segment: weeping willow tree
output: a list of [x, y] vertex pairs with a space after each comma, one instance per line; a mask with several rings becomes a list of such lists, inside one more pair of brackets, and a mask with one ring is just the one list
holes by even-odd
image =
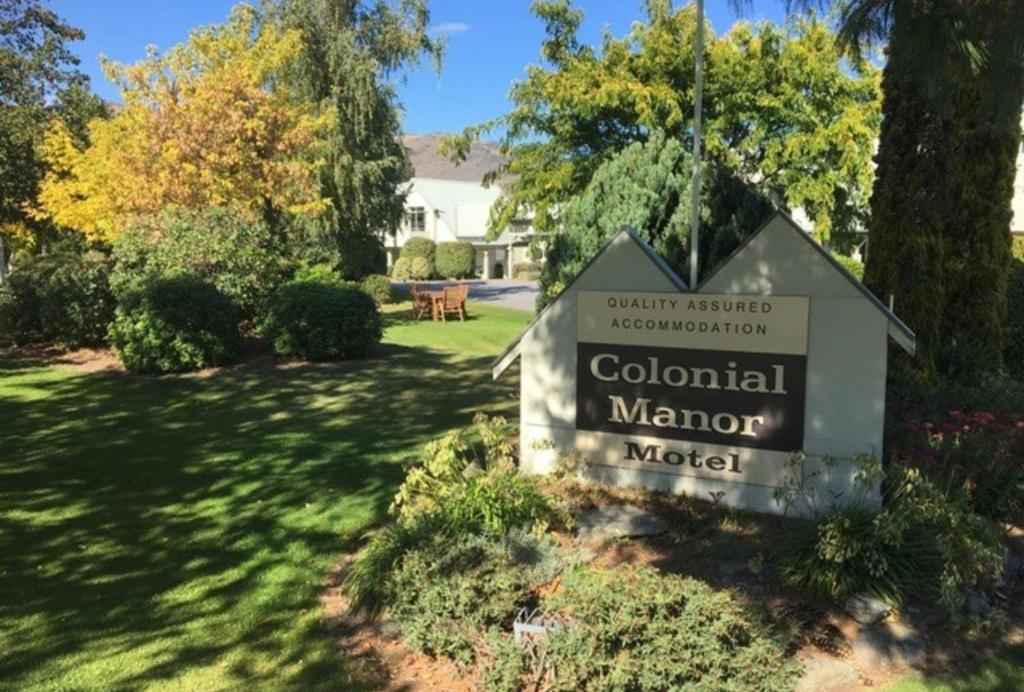
[[276, 11], [281, 22], [302, 32], [304, 49], [285, 77], [302, 98], [317, 102], [333, 114], [333, 123], [326, 136], [327, 159], [321, 174], [322, 195], [331, 202], [329, 212], [306, 224], [296, 234], [308, 259], [332, 263], [345, 277], [356, 278], [377, 269], [382, 260], [381, 236], [396, 231], [403, 215], [403, 197], [399, 191], [400, 184], [411, 176], [411, 168], [401, 138], [400, 116], [392, 78], [428, 58], [439, 68], [443, 45], [428, 34], [429, 16], [425, 0], [403, 0], [399, 3], [382, 0], [282, 0]]

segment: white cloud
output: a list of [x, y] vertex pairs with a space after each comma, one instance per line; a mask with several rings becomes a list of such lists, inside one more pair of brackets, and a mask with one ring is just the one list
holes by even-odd
[[429, 32], [436, 35], [447, 36], [463, 33], [469, 30], [469, 25], [461, 22], [446, 22], [437, 25], [431, 26]]

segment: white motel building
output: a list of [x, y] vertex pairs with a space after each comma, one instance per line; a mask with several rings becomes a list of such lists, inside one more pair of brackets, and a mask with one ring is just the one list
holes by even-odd
[[530, 261], [528, 251], [534, 232], [528, 219], [514, 223], [493, 240], [487, 240], [487, 225], [491, 207], [503, 193], [500, 182], [485, 187], [481, 182], [485, 174], [503, 162], [494, 144], [486, 143], [474, 145], [467, 160], [458, 166], [436, 153], [438, 135], [407, 135], [405, 139], [415, 174], [406, 185], [405, 218], [396, 235], [384, 239], [389, 268], [398, 257], [405, 242], [414, 237], [428, 238], [438, 243], [458, 241], [470, 242], [476, 250], [475, 274], [482, 278], [509, 278], [514, 265]]

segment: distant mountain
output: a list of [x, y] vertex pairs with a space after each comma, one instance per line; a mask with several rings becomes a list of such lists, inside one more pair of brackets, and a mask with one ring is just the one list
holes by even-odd
[[415, 177], [465, 181], [480, 183], [485, 174], [500, 167], [506, 159], [500, 152], [498, 142], [481, 141], [474, 144], [466, 160], [457, 164], [437, 153], [437, 147], [444, 133], [431, 133], [427, 134], [408, 134], [403, 136], [403, 142], [408, 149]]

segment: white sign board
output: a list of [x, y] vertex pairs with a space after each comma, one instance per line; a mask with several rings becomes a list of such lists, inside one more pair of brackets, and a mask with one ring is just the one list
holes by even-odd
[[587, 464], [585, 475], [601, 482], [716, 497], [733, 506], [767, 512], [784, 512], [774, 497], [794, 472], [788, 463], [794, 451], [808, 455], [815, 491], [823, 497], [851, 497], [858, 454], [882, 456], [888, 336], [912, 353], [914, 334], [787, 217], [778, 215], [757, 232], [696, 291], [691, 291], [635, 232], [619, 233], [536, 319], [518, 341], [494, 362], [495, 376], [520, 357], [520, 416], [522, 468], [531, 474], [552, 471], [562, 454], [579, 453]]
[[803, 447], [809, 301], [804, 297], [747, 296], [579, 291], [578, 296], [576, 430], [577, 445], [594, 463], [616, 467], [655, 470], [666, 473], [766, 483], [778, 478], [789, 456]]

